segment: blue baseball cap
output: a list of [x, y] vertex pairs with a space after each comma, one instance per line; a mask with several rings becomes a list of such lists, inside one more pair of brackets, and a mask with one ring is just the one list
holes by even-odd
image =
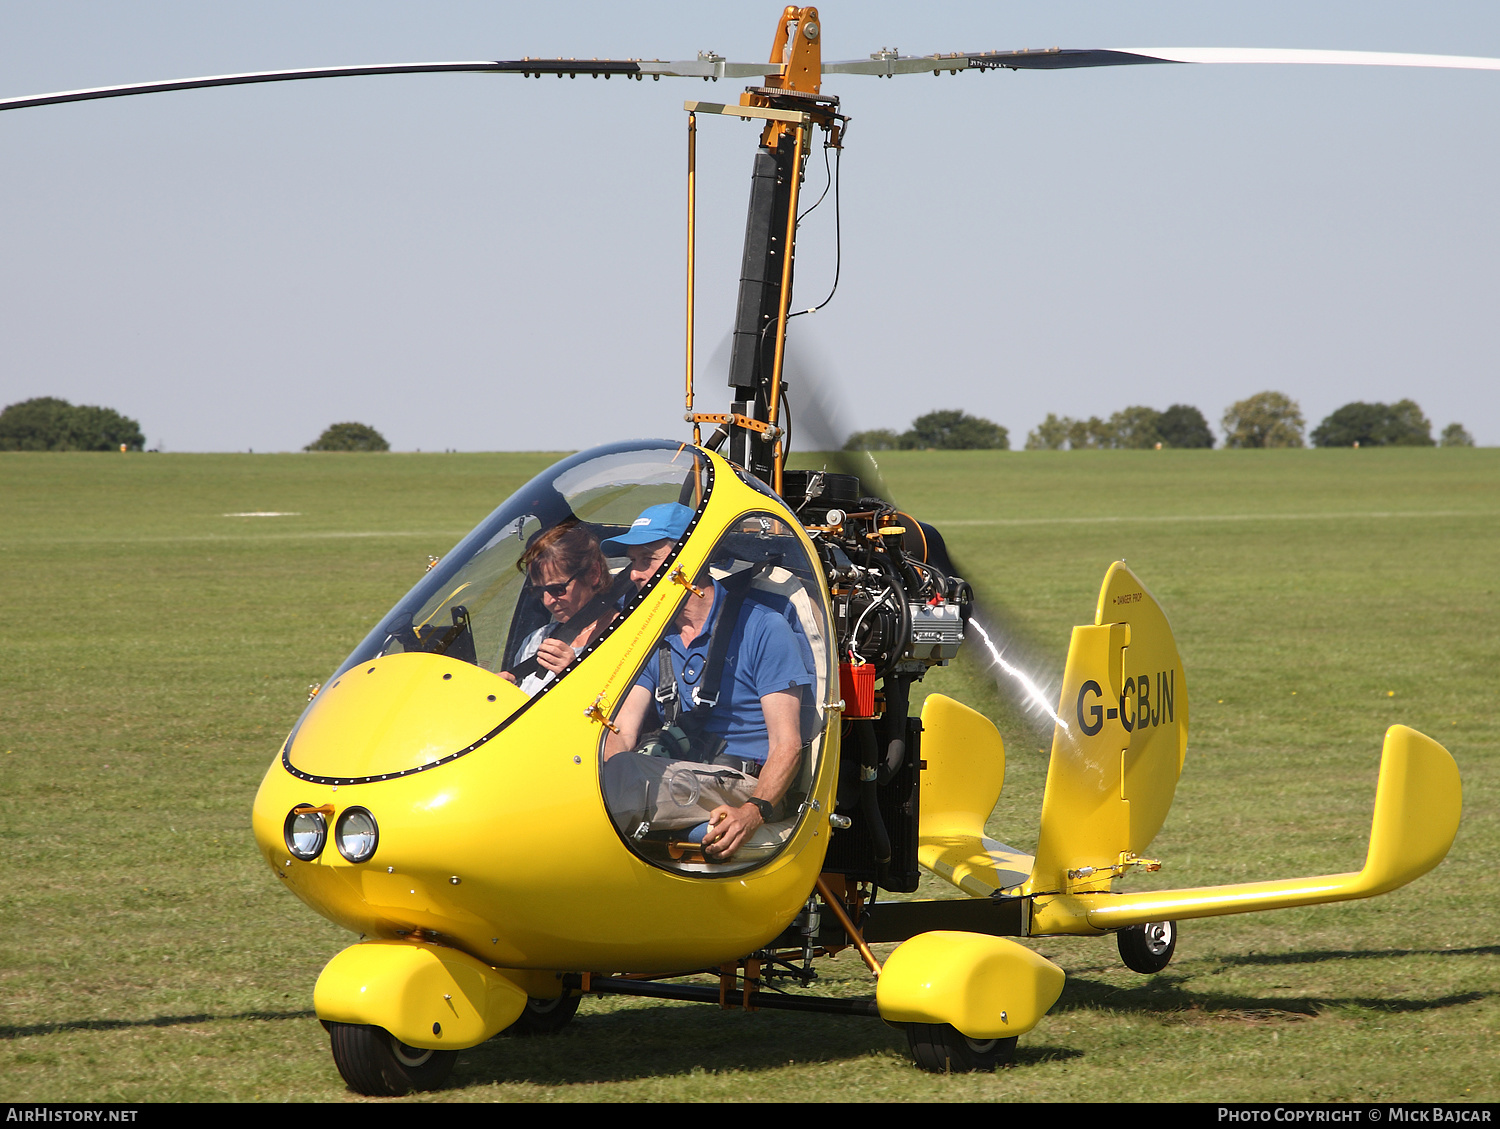
[[694, 515], [694, 509], [678, 503], [663, 503], [646, 508], [626, 532], [602, 542], [601, 549], [607, 556], [622, 556], [626, 547], [651, 543], [663, 540], [677, 541], [684, 535]]

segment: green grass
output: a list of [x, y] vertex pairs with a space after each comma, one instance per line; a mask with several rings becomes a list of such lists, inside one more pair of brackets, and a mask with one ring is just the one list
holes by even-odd
[[[1089, 621], [1106, 564], [1125, 556], [1169, 612], [1188, 669], [1193, 738], [1176, 805], [1153, 850], [1167, 865], [1153, 880], [1183, 886], [1356, 869], [1363, 857], [1382, 730], [1399, 720], [1443, 740], [1464, 772], [1465, 817], [1449, 860], [1409, 887], [1373, 901], [1186, 923], [1173, 965], [1154, 978], [1126, 972], [1108, 939], [1039, 940], [1036, 946], [1070, 973], [1056, 1009], [1021, 1045], [1017, 1067], [990, 1076], [932, 1077], [910, 1067], [901, 1035], [877, 1022], [632, 1001], [586, 1001], [576, 1024], [553, 1040], [498, 1039], [464, 1054], [447, 1100], [1490, 1100], [1500, 1097], [1492, 1050], [1500, 1028], [1498, 741], [1500, 727], [1500, 450], [891, 454], [881, 463], [902, 504], [938, 526], [1009, 629], [1042, 643], [1041, 658], [1059, 670], [1071, 624]], [[354, 1100], [338, 1079], [310, 1004], [320, 966], [351, 939], [280, 890], [258, 861], [247, 826], [253, 792], [312, 683], [323, 679], [427, 564], [551, 457], [544, 455], [23, 455], [0, 455], [0, 578], [5, 664], [0, 679], [0, 838], [9, 877], [0, 893], [0, 1099], [15, 1101]], [[1004, 701], [972, 657], [926, 682], [996, 715], [1008, 743], [1008, 779], [990, 833], [1022, 848], [1032, 845], [1045, 775], [1045, 736]], [[868, 980], [847, 953], [825, 969], [826, 992], [867, 994]], [[295, 518], [228, 518], [225, 512], [295, 511]]]

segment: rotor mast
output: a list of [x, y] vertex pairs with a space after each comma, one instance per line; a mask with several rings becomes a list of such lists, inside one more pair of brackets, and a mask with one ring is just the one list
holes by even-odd
[[[828, 145], [839, 145], [842, 119], [837, 113], [837, 99], [821, 95], [821, 23], [816, 7], [788, 6], [780, 16], [769, 62], [781, 65], [781, 74], [768, 76], [764, 86], [750, 88], [740, 97], [739, 115], [768, 118], [753, 165], [739, 293], [734, 326], [728, 383], [733, 392], [729, 417], [713, 417], [729, 435], [729, 457], [780, 491], [783, 455], [781, 417], [786, 327], [793, 283], [797, 206], [812, 125], [828, 131]], [[720, 112], [735, 114], [737, 108], [725, 107]]]

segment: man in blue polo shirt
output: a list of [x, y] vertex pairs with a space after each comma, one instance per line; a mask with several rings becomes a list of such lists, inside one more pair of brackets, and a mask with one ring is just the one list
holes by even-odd
[[[801, 719], [804, 692], [814, 679], [795, 634], [784, 616], [752, 598], [734, 599], [725, 585], [711, 579], [706, 571], [694, 582], [701, 594], [690, 593], [664, 636], [683, 714], [696, 708], [695, 692], [704, 677], [712, 642], [726, 607], [739, 603], [728, 641], [716, 702], [701, 725], [705, 738], [726, 743], [714, 762], [741, 771], [754, 782], [751, 796], [742, 804], [717, 806], [709, 814], [703, 845], [709, 855], [728, 860], [760, 825], [770, 819], [798, 774], [802, 744]], [[631, 559], [631, 578], [642, 583], [655, 573], [685, 531], [694, 511], [670, 502], [646, 509], [627, 532], [602, 544], [606, 555], [626, 554]], [[652, 659], [630, 691], [615, 721], [621, 731], [609, 740], [605, 756], [636, 748], [658, 698], [660, 660]]]

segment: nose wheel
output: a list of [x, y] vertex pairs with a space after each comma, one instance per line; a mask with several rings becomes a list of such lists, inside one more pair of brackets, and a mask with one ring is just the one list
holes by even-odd
[[367, 1025], [329, 1023], [332, 1053], [339, 1072], [351, 1089], [369, 1096], [399, 1096], [415, 1090], [421, 1091], [437, 1089], [446, 1082], [456, 1061], [458, 1052], [412, 1047], [401, 1042], [383, 1028]]
[[1117, 934], [1117, 946], [1123, 963], [1132, 970], [1145, 975], [1159, 972], [1166, 968], [1173, 956], [1177, 939], [1177, 927], [1174, 921], [1148, 923], [1119, 930]]
[[979, 1040], [969, 1038], [952, 1026], [945, 1024], [910, 1023], [905, 1026], [910, 1050], [917, 1067], [931, 1073], [963, 1073], [993, 1070], [1012, 1061], [1018, 1040], [1014, 1038]]

